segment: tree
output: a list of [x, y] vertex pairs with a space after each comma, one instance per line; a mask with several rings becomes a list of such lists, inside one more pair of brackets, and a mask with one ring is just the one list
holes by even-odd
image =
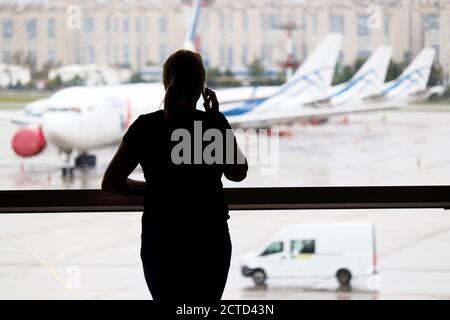
[[444, 72], [442, 67], [440, 63], [439, 62], [435, 62], [432, 67], [430, 77], [428, 84], [428, 86], [433, 86], [442, 85], [444, 81]]
[[141, 83], [145, 81], [142, 78], [140, 73], [138, 72], [136, 73], [134, 73], [130, 78], [129, 82], [132, 83]]
[[257, 57], [255, 57], [253, 61], [248, 67], [249, 76], [255, 79], [261, 78], [264, 76], [265, 72], [265, 68], [263, 64], [263, 60]]
[[365, 62], [366, 62], [367, 58], [358, 58], [354, 63], [353, 65], [346, 65], [342, 67], [338, 66], [336, 68], [332, 83], [334, 85], [343, 83], [348, 81], [352, 78]]

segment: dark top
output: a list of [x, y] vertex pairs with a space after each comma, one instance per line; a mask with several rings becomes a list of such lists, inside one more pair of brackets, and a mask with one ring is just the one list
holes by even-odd
[[[221, 180], [225, 163], [207, 164], [202, 160], [200, 164], [194, 162], [194, 152], [200, 144], [203, 151], [210, 142], [202, 140], [203, 134], [207, 129], [214, 128], [220, 130], [225, 141], [226, 129], [230, 129], [230, 125], [224, 116], [218, 112], [189, 111], [175, 124], [169, 126], [165, 119], [163, 110], [141, 115], [130, 127], [122, 140], [130, 149], [142, 167], [147, 185], [144, 209], [144, 218], [171, 221], [169, 220], [188, 218], [189, 222], [202, 221], [225, 221], [229, 218], [228, 211], [228, 206], [223, 193], [223, 186]], [[177, 150], [176, 155], [185, 155], [186, 148], [181, 151], [180, 145], [181, 141], [190, 147], [191, 163], [175, 164], [172, 160], [172, 149]], [[190, 137], [171, 141], [173, 130], [182, 128], [186, 129]], [[196, 122], [196, 132], [194, 132], [194, 121], [201, 121], [201, 134], [198, 134], [199, 122]], [[226, 160], [226, 150], [224, 146], [223, 153]]]

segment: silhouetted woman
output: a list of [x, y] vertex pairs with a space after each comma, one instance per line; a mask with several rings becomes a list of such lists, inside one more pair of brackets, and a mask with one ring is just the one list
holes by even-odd
[[[187, 50], [180, 50], [169, 57], [164, 65], [163, 83], [166, 90], [163, 110], [140, 116], [129, 128], [117, 152], [106, 171], [101, 189], [124, 194], [145, 194], [144, 212], [142, 217], [141, 254], [146, 282], [155, 301], [202, 301], [213, 302], [221, 299], [228, 275], [231, 255], [231, 244], [228, 228], [228, 206], [223, 193], [222, 175], [233, 181], [241, 181], [246, 177], [248, 165], [231, 133], [231, 148], [226, 142], [230, 127], [226, 119], [219, 111], [219, 104], [213, 91], [205, 88], [206, 72], [200, 55]], [[146, 182], [133, 181], [127, 177], [140, 163]], [[203, 93], [205, 112], [197, 110], [195, 105]], [[213, 141], [219, 142], [212, 152], [211, 145]], [[223, 138], [216, 137], [219, 132]], [[211, 155], [215, 161], [211, 164]]]

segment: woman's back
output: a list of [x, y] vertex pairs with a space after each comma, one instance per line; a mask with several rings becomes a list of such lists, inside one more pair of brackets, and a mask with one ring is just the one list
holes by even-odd
[[[186, 113], [176, 124], [168, 125], [163, 112], [159, 111], [141, 116], [133, 125], [124, 137], [124, 141], [137, 156], [144, 172], [147, 183], [147, 188], [145, 198], [145, 212], [155, 218], [165, 218], [153, 216], [161, 212], [152, 213], [152, 209], [156, 210], [162, 208], [169, 210], [181, 209], [185, 212], [171, 212], [182, 218], [188, 213], [191, 219], [226, 220], [228, 216], [227, 205], [223, 193], [221, 180], [224, 170], [227, 153], [226, 142], [226, 130], [230, 128], [227, 121], [221, 113], [204, 112], [197, 110], [193, 110]], [[221, 153], [223, 160], [216, 163], [205, 163], [205, 148], [214, 141], [203, 141], [204, 133], [211, 129], [217, 129], [223, 138], [221, 143], [215, 151]]]

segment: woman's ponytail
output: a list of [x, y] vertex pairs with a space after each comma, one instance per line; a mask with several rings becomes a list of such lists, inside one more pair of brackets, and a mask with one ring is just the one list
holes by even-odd
[[186, 104], [186, 98], [185, 85], [180, 81], [178, 77], [174, 76], [171, 82], [166, 89], [164, 100], [164, 113], [165, 117], [168, 122], [172, 122], [179, 117], [183, 110], [184, 105]]

